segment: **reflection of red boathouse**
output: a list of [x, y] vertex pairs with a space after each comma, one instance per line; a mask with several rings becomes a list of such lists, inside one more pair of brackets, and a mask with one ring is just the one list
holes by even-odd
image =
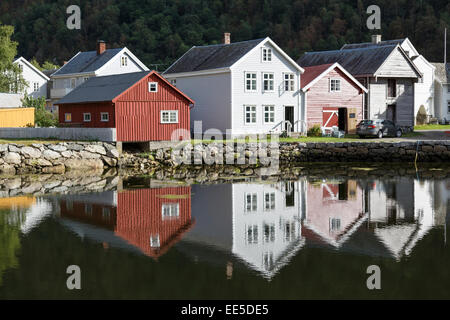
[[117, 193], [117, 199], [108, 204], [101, 195], [98, 199], [90, 197], [77, 196], [72, 199], [68, 197], [61, 201], [61, 217], [92, 225], [113, 231], [118, 236], [125, 240], [130, 244], [140, 249], [143, 253], [156, 259], [163, 254], [174, 244], [180, 240], [182, 236], [194, 224], [191, 220], [191, 187], [171, 187], [167, 188], [141, 189], [129, 190]]

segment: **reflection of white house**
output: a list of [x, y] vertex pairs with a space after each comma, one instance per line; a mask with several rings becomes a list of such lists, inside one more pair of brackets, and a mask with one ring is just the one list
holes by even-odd
[[24, 91], [29, 96], [36, 98], [42, 97], [46, 98], [47, 92], [47, 83], [49, 79], [47, 76], [25, 59], [22, 56], [14, 61], [15, 65], [16, 63], [22, 71], [22, 75], [27, 84], [27, 86]]
[[205, 244], [221, 251], [230, 252], [241, 261], [264, 276], [269, 279], [277, 273], [304, 244], [304, 240], [301, 234], [301, 216], [304, 205], [304, 182], [295, 181], [271, 184], [235, 184], [204, 186], [193, 186], [192, 207], [192, 215], [196, 220], [196, 226], [184, 237], [182, 242], [193, 242]]
[[450, 121], [450, 63], [448, 63], [445, 66], [444, 63], [433, 63], [436, 69], [435, 84], [435, 105], [436, 115], [440, 120], [444, 120]]
[[52, 207], [51, 203], [42, 198], [38, 198], [36, 202], [25, 212], [25, 218], [22, 222], [20, 228], [22, 233], [26, 234], [36, 227], [44, 220], [48, 217], [52, 215]]

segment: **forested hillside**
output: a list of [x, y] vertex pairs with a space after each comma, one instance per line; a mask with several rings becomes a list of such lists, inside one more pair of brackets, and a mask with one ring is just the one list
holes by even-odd
[[[151, 69], [156, 63], [160, 72], [192, 46], [217, 43], [222, 41], [223, 32], [231, 32], [232, 42], [269, 36], [296, 60], [304, 51], [338, 49], [345, 43], [369, 41], [372, 31], [366, 28], [366, 7], [372, 4], [378, 4], [382, 10], [381, 23], [381, 33], [384, 39], [393, 39], [407, 36], [424, 56], [431, 61], [443, 61], [444, 27], [450, 27], [450, 2], [445, 0], [253, 0], [91, 0], [0, 0], [0, 23], [15, 25], [15, 33], [13, 39], [19, 42], [18, 53], [28, 59], [35, 57], [41, 63], [46, 60], [59, 64], [81, 50], [94, 50], [96, 39], [104, 39], [110, 47], [128, 46]], [[69, 30], [66, 26], [67, 17], [66, 8], [72, 4], [78, 4], [82, 10], [81, 30]]]

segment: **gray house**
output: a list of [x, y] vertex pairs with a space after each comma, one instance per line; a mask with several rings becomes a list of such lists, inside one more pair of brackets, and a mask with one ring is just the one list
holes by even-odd
[[414, 84], [422, 79], [422, 74], [399, 44], [381, 46], [373, 46], [342, 50], [315, 52], [306, 52], [297, 62], [300, 66], [305, 67], [333, 63], [337, 62], [342, 66], [370, 91], [365, 94], [364, 109], [364, 118], [369, 119], [389, 119], [404, 127], [412, 127], [414, 123]]

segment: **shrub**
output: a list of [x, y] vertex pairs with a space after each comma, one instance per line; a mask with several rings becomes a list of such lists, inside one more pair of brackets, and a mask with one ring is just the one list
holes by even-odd
[[309, 129], [307, 133], [307, 136], [310, 137], [318, 137], [322, 136], [322, 131], [320, 125], [315, 125]]
[[427, 114], [424, 106], [422, 105], [421, 105], [417, 113], [416, 117], [416, 121], [417, 125], [421, 125], [426, 124], [427, 118]]
[[59, 123], [55, 115], [45, 109], [45, 98], [41, 97], [36, 99], [29, 96], [25, 96], [22, 100], [22, 107], [35, 108], [35, 124], [40, 127], [50, 127], [55, 126]]

